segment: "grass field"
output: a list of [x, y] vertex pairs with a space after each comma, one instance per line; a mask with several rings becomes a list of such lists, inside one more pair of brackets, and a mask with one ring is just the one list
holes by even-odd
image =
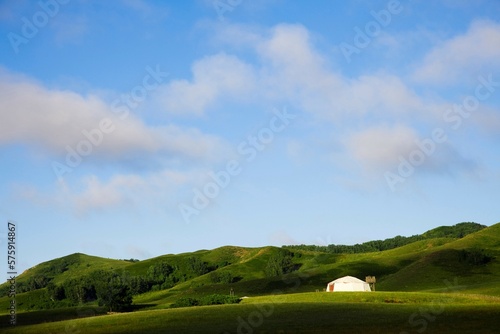
[[[54, 333], [78, 333], [82, 334], [119, 333], [129, 334], [150, 333], [360, 333], [418, 333], [427, 330], [432, 333], [496, 333], [500, 327], [500, 298], [477, 295], [457, 294], [389, 292], [357, 293], [332, 293], [320, 292], [276, 295], [246, 298], [238, 305], [228, 305], [145, 311], [97, 316], [73, 320], [68, 320], [24, 326], [20, 316], [18, 326], [12, 328], [4, 327], [2, 333], [21, 333], [25, 334]], [[36, 312], [29, 312], [24, 321], [34, 323], [29, 317], [37, 317], [39, 322], [43, 318]], [[60, 320], [71, 310], [62, 310]], [[2, 323], [7, 322], [4, 316]]]

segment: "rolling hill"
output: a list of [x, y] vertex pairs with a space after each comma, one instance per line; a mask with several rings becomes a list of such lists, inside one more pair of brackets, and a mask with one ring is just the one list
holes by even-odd
[[[306, 247], [270, 247], [250, 248], [226, 246], [211, 250], [201, 250], [191, 253], [165, 255], [138, 262], [108, 259], [77, 253], [42, 263], [26, 271], [18, 277], [17, 308], [19, 312], [75, 306], [67, 297], [56, 301], [49, 291], [50, 287], [67, 286], [99, 270], [112, 271], [121, 276], [123, 281], [141, 283], [138, 279], [152, 277], [155, 268], [168, 268], [162, 280], [149, 283], [145, 292], [139, 289], [133, 298], [134, 304], [143, 306], [149, 309], [165, 309], [183, 297], [197, 297], [215, 294], [228, 294], [232, 291], [239, 296], [262, 296], [278, 293], [291, 293], [323, 291], [327, 282], [340, 276], [349, 275], [363, 278], [369, 274], [377, 277], [376, 291], [458, 292], [500, 296], [500, 223], [487, 227], [478, 224], [470, 225], [457, 224], [453, 227], [441, 227], [425, 232], [414, 241], [391, 249], [362, 253], [339, 253], [311, 250]], [[7, 313], [9, 298], [5, 296], [9, 285], [5, 282], [0, 288], [2, 295], [0, 302], [1, 312]], [[274, 272], [276, 266], [283, 272]], [[89, 305], [96, 302], [90, 300]]]

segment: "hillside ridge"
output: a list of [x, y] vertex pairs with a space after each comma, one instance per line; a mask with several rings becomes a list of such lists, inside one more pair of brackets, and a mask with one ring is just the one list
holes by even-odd
[[[466, 288], [478, 293], [500, 296], [500, 289], [496, 284], [500, 279], [500, 223], [487, 227], [473, 223], [463, 223], [448, 227], [439, 227], [425, 232], [427, 237], [400, 246], [378, 251], [341, 253], [320, 251], [306, 247], [275, 246], [255, 247], [223, 246], [209, 250], [163, 255], [141, 261], [110, 259], [79, 253], [75, 253], [38, 264], [28, 270], [17, 278], [18, 306], [20, 310], [30, 310], [65, 307], [94, 302], [97, 297], [93, 281], [110, 275], [132, 293], [134, 303], [160, 306], [173, 304], [180, 298], [218, 293], [225, 294], [233, 290], [242, 295], [265, 295], [277, 290], [285, 292], [305, 292], [323, 289], [325, 284], [335, 278], [348, 275], [357, 277], [376, 276], [378, 289], [389, 291], [437, 291], [445, 287], [444, 281], [458, 279]], [[0, 288], [0, 307], [9, 302], [6, 296], [9, 285], [4, 283]]]

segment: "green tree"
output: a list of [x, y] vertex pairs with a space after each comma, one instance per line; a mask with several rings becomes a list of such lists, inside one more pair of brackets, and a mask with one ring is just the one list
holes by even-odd
[[95, 301], [97, 298], [95, 286], [93, 280], [89, 277], [83, 277], [76, 279], [72, 279], [66, 282], [63, 287], [65, 292], [66, 297], [75, 304], [80, 304], [88, 302]]
[[164, 261], [155, 264], [149, 267], [147, 273], [147, 278], [155, 284], [161, 284], [165, 282], [170, 275], [174, 272], [174, 268], [171, 265]]
[[47, 289], [49, 296], [51, 300], [56, 301], [62, 300], [66, 298], [65, 291], [63, 286], [54, 284], [53, 282], [49, 282], [47, 286]]
[[217, 283], [227, 284], [231, 283], [235, 280], [234, 279], [233, 275], [228, 271], [218, 272], [220, 271], [214, 271], [210, 273], [210, 279], [212, 283], [219, 284]]
[[273, 277], [288, 273], [293, 271], [294, 266], [292, 261], [293, 253], [287, 250], [280, 249], [277, 253], [273, 254], [269, 259], [266, 266], [265, 271], [267, 277]]
[[189, 257], [188, 260], [188, 264], [190, 269], [196, 276], [200, 276], [207, 273], [209, 269], [206, 262], [203, 262], [200, 258], [196, 257]]
[[110, 312], [122, 309], [132, 304], [132, 293], [129, 286], [121, 276], [114, 272], [109, 272], [101, 271], [95, 273], [99, 276], [99, 280], [94, 281], [96, 290], [98, 305], [107, 307]]
[[147, 279], [142, 276], [134, 276], [130, 278], [130, 283], [129, 283], [131, 291], [132, 294], [135, 295], [143, 293], [149, 291], [151, 287], [151, 285]]

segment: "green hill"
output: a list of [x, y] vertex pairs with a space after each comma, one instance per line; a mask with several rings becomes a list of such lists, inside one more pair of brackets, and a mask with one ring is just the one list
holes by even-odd
[[[17, 307], [19, 312], [75, 306], [84, 303], [96, 305], [96, 291], [84, 291], [85, 298], [71, 290], [76, 285], [85, 290], [95, 272], [101, 270], [115, 273], [123, 284], [127, 284], [134, 293], [133, 304], [150, 308], [167, 308], [181, 298], [195, 298], [215, 294], [228, 294], [232, 291], [239, 296], [263, 296], [276, 293], [290, 293], [323, 291], [327, 282], [344, 275], [356, 276], [362, 279], [369, 274], [377, 277], [376, 289], [382, 291], [428, 291], [432, 292], [457, 291], [500, 296], [500, 290], [497, 286], [500, 279], [500, 224], [487, 227], [472, 223], [463, 223], [450, 227], [440, 227], [423, 233], [416, 241], [382, 251], [342, 253], [316, 250], [305, 247], [270, 247], [250, 248], [226, 246], [211, 250], [202, 250], [190, 253], [165, 255], [138, 262], [108, 259], [78, 253], [42, 263], [26, 271], [18, 277]], [[0, 288], [1, 293], [0, 306], [4, 313], [8, 311], [9, 300], [6, 295], [10, 284], [4, 283]], [[386, 244], [391, 244], [395, 239], [391, 238]], [[66, 292], [58, 294], [58, 288]]]

